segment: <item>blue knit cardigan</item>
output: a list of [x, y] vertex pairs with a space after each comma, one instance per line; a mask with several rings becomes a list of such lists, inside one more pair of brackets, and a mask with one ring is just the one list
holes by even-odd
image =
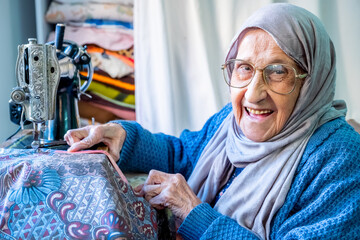
[[[296, 172], [290, 189], [283, 205], [272, 220], [270, 238], [275, 239], [360, 239], [360, 135], [342, 118], [338, 118], [319, 127], [310, 139]], [[201, 153], [224, 119], [232, 111], [231, 104], [228, 104], [218, 113], [211, 117], [200, 131], [192, 132], [187, 130], [183, 131], [179, 138], [159, 133], [153, 134], [143, 128], [135, 122], [119, 121], [127, 133], [126, 139], [120, 155], [119, 165], [124, 171], [139, 172], [147, 172], [151, 169], [155, 169], [170, 173], [181, 173], [187, 179], [190, 175]], [[179, 228], [178, 233], [185, 239], [257, 239], [255, 234], [241, 226], [234, 220], [217, 212], [207, 203], [202, 203], [192, 210]]]

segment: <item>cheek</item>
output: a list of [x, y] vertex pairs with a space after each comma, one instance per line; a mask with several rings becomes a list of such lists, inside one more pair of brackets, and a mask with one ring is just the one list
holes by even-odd
[[277, 119], [277, 123], [278, 127], [281, 130], [288, 120], [292, 113], [296, 104], [299, 93], [296, 90], [294, 93], [287, 98], [283, 98], [275, 101], [276, 106], [278, 110]]
[[231, 99], [234, 115], [237, 122], [239, 125], [240, 121], [242, 112], [242, 102], [246, 91], [245, 89], [241, 89], [231, 88]]

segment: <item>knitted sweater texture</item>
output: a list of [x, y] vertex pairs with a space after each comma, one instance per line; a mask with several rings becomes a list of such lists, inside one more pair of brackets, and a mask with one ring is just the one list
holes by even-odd
[[[310, 139], [297, 169], [290, 189], [283, 205], [272, 220], [270, 238], [275, 239], [360, 239], [360, 135], [342, 118], [338, 118], [319, 127]], [[124, 171], [139, 172], [146, 172], [155, 169], [170, 173], [181, 173], [187, 179], [190, 175], [201, 153], [224, 119], [231, 111], [231, 104], [228, 104], [218, 113], [211, 117], [200, 131], [195, 132], [184, 130], [179, 138], [159, 133], [153, 134], [142, 128], [137, 122], [119, 121], [127, 133], [126, 139], [120, 155], [119, 167]], [[258, 239], [256, 235], [247, 229], [241, 226], [234, 220], [215, 211], [208, 203], [202, 203], [192, 210], [179, 228], [178, 233], [185, 239]]]

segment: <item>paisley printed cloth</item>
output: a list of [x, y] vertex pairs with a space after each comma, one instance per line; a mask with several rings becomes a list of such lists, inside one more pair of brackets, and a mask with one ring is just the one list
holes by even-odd
[[129, 184], [125, 182], [115, 170], [105, 155], [101, 154], [73, 154], [51, 150], [42, 150], [38, 152], [34, 150], [24, 149], [0, 149], [0, 239], [114, 239], [118, 238], [127, 239], [157, 239], [158, 226], [156, 213], [143, 198], [136, 196]]

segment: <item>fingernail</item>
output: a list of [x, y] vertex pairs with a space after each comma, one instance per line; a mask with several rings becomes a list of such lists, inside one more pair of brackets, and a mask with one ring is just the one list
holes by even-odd
[[76, 151], [76, 145], [73, 145], [67, 149], [68, 152], [72, 152]]

